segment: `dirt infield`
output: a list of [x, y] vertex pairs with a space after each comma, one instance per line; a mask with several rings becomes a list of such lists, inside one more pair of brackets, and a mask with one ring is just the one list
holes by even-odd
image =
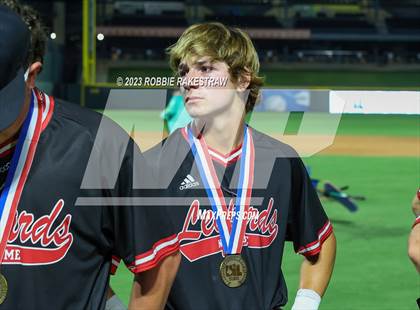
[[[307, 156], [311, 154], [330, 155], [372, 156], [397, 156], [420, 157], [420, 137], [400, 137], [378, 136], [338, 136], [334, 138], [326, 136], [283, 136], [274, 134], [273, 137], [292, 146], [303, 156]], [[161, 141], [163, 137], [162, 132], [135, 132], [135, 139], [143, 151], [148, 149]]]
[[[333, 143], [318, 154], [323, 155], [340, 155], [363, 156], [401, 156], [420, 157], [420, 139], [415, 137], [400, 137], [378, 136], [338, 136], [331, 142]], [[322, 142], [325, 137], [313, 136], [315, 137], [308, 137], [298, 141], [297, 142], [295, 136], [289, 137], [286, 136], [282, 137], [275, 137], [280, 140], [293, 146], [298, 150], [300, 154], [305, 154], [312, 149], [304, 144], [306, 141], [310, 145], [322, 145]]]
[[369, 136], [365, 137], [355, 136], [341, 136], [336, 138], [334, 144], [323, 152], [320, 154], [335, 154], [342, 155], [344, 154], [360, 156], [405, 156], [420, 157], [420, 139], [415, 137], [399, 137], [377, 136]]

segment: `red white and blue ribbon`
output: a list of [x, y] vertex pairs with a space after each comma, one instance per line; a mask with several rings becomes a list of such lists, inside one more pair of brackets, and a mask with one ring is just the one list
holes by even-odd
[[[237, 190], [237, 197], [235, 203], [235, 207], [236, 215], [233, 219], [232, 228], [232, 232], [230, 236], [229, 249], [229, 253], [241, 253], [245, 232], [247, 225], [248, 212], [251, 201], [254, 172], [254, 165], [255, 153], [251, 130], [245, 125], [244, 134], [244, 139], [242, 149], [239, 180]], [[241, 216], [243, 220], [240, 220]]]
[[37, 146], [42, 129], [42, 104], [38, 99], [34, 92], [32, 92], [29, 110], [20, 132], [19, 136], [5, 183], [3, 190], [0, 196], [0, 262], [2, 261], [8, 238], [12, 227], [16, 212], [25, 183], [31, 167]]
[[247, 217], [245, 216], [248, 211], [251, 199], [253, 182], [254, 166], [254, 148], [251, 130], [246, 124], [244, 127], [242, 150], [240, 168], [240, 174], [237, 189], [237, 194], [234, 212], [232, 220], [229, 220], [228, 211], [225, 198], [212, 161], [209, 152], [208, 148], [203, 138], [197, 138], [193, 133], [191, 128], [186, 128], [188, 133], [188, 138], [191, 149], [208, 197], [212, 206], [218, 228], [223, 249], [225, 254], [236, 254], [241, 252], [245, 233]]

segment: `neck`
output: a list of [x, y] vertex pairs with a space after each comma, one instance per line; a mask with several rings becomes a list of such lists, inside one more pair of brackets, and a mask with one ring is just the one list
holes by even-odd
[[25, 97], [25, 102], [21, 111], [18, 117], [9, 127], [2, 131], [0, 131], [0, 145], [7, 141], [13, 137], [19, 132], [26, 118], [29, 108], [30, 101], [31, 95], [29, 91]]
[[197, 129], [202, 130], [202, 133], [208, 146], [223, 154], [227, 154], [233, 149], [239, 146], [243, 140], [243, 133], [245, 122], [245, 115], [242, 102], [238, 109], [234, 109], [231, 111], [226, 111], [215, 116], [208, 120], [197, 119], [193, 121]]

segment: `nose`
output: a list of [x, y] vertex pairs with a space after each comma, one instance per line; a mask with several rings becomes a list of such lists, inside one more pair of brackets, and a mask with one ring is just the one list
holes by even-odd
[[183, 88], [187, 91], [189, 91], [191, 89], [197, 89], [199, 86], [199, 82], [198, 80], [200, 76], [200, 72], [199, 71], [192, 68], [192, 70], [191, 68], [185, 76], [184, 75]]

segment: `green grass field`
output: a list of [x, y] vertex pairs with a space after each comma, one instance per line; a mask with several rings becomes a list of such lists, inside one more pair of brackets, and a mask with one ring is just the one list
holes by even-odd
[[[416, 189], [420, 184], [420, 153], [418, 157], [393, 157], [327, 156], [315, 156], [305, 159], [306, 164], [310, 166], [314, 176], [321, 179], [333, 181], [336, 185], [350, 185], [350, 193], [367, 196], [367, 200], [361, 203], [359, 212], [352, 214], [338, 204], [331, 202], [324, 202], [325, 209], [332, 221], [338, 242], [337, 260], [332, 280], [321, 305], [321, 309], [414, 309], [418, 309], [414, 300], [420, 296], [420, 278], [407, 256], [407, 239], [414, 217], [411, 212], [410, 203]], [[343, 117], [338, 130], [338, 135], [379, 135], [420, 137], [420, 116], [406, 116], [348, 115]], [[162, 130], [162, 124], [154, 120], [158, 115], [157, 111], [142, 112], [140, 116], [122, 111], [114, 111], [110, 116], [128, 130], [132, 129], [132, 121], [136, 120], [137, 124], [148, 131]], [[283, 269], [289, 290], [289, 299], [293, 301], [298, 282], [299, 265], [302, 259], [293, 250], [289, 243], [285, 250]], [[111, 279], [112, 288], [127, 301], [132, 277], [125, 268], [119, 268], [117, 275]], [[253, 119], [260, 130], [271, 130], [278, 120], [275, 115], [256, 114]], [[300, 118], [298, 114], [289, 118], [287, 130], [293, 132], [298, 126]], [[414, 148], [420, 149], [420, 145], [413, 145]], [[292, 307], [290, 302], [285, 309]]]

